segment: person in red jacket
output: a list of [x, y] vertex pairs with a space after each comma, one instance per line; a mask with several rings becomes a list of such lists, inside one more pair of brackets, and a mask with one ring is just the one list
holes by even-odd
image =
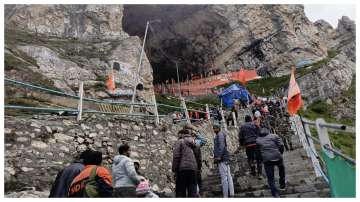
[[112, 197], [113, 188], [112, 187], [112, 177], [109, 171], [104, 167], [100, 166], [102, 161], [102, 153], [98, 151], [90, 151], [87, 157], [84, 161], [85, 168], [72, 182], [69, 189], [69, 197]]

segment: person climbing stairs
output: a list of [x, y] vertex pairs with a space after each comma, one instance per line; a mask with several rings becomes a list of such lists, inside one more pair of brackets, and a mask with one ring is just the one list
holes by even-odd
[[[280, 197], [303, 197], [307, 198], [312, 197], [330, 197], [330, 190], [326, 181], [321, 177], [316, 177], [311, 159], [307, 156], [306, 152], [302, 147], [299, 139], [295, 134], [292, 136], [293, 150], [284, 152], [283, 156], [286, 173], [286, 189], [280, 192]], [[259, 179], [251, 175], [248, 166], [245, 150], [242, 148], [230, 155], [230, 168], [232, 172], [235, 192], [235, 197], [247, 197], [251, 198], [256, 197], [272, 197], [270, 190], [268, 186], [264, 169], [263, 172], [263, 179]], [[221, 180], [216, 167], [212, 169], [210, 174], [203, 179], [203, 197], [222, 197]], [[276, 170], [275, 175], [276, 186], [279, 187], [279, 178]]]

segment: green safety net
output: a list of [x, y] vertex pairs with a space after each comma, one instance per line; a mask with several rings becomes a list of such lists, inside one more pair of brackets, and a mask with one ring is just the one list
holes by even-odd
[[331, 158], [322, 151], [321, 155], [326, 163], [327, 173], [329, 179], [331, 194], [332, 197], [339, 197], [343, 198], [356, 197], [356, 172], [355, 165], [353, 165], [348, 162], [341, 157], [336, 155], [335, 156], [334, 158]]

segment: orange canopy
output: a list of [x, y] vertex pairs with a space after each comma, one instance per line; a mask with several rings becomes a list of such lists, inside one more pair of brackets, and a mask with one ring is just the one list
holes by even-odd
[[241, 69], [238, 73], [237, 71], [235, 76], [234, 74], [234, 80], [238, 80], [239, 81], [244, 85], [249, 81], [254, 79], [258, 76], [256, 72], [256, 70], [244, 70], [242, 67]]
[[300, 89], [297, 83], [296, 82], [294, 74], [295, 70], [295, 68], [293, 68], [291, 74], [290, 83], [289, 81], [288, 98], [288, 111], [291, 116], [295, 115], [300, 108], [302, 107], [303, 103], [302, 99], [301, 98], [301, 94]]

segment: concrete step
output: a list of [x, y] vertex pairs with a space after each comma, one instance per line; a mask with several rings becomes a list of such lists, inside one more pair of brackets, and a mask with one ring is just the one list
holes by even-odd
[[[327, 188], [323, 188], [319, 189], [315, 188], [323, 185], [322, 181], [318, 183], [310, 184], [294, 185], [296, 186], [287, 185], [287, 187], [285, 191], [280, 191], [280, 195], [287, 195], [291, 194], [293, 195], [305, 193], [310, 192], [316, 192], [318, 193], [318, 197], [328, 197], [329, 195], [329, 189]], [[238, 186], [234, 187], [235, 191], [235, 197], [271, 197], [271, 193], [269, 189], [265, 185], [261, 187], [257, 187], [261, 189], [251, 190], [244, 190], [239, 187]], [[204, 196], [222, 196], [222, 190], [221, 186], [215, 186], [211, 188], [211, 191], [204, 191]]]
[[[309, 175], [309, 173], [305, 171], [303, 172], [295, 173], [290, 175], [286, 175], [286, 180], [287, 184], [291, 185], [302, 184], [311, 184], [315, 182], [325, 182], [322, 177], [317, 178], [313, 175]], [[233, 178], [234, 184], [234, 186], [239, 186], [243, 188], [243, 189], [247, 189], [252, 188], [263, 185], [265, 184], [267, 187], [267, 180], [265, 175], [263, 175], [263, 179], [261, 180], [258, 179], [250, 175], [246, 175], [248, 176], [244, 176], [237, 178]], [[214, 186], [218, 185], [219, 186], [221, 185], [221, 181], [220, 176], [219, 178], [211, 180], [203, 180], [203, 185], [210, 186]], [[275, 179], [277, 182], [278, 180], [278, 176], [276, 172]]]
[[[307, 186], [287, 187], [286, 191], [280, 191], [280, 197], [304, 197], [308, 196], [315, 197], [330, 197], [330, 192], [328, 188], [320, 190], [315, 190], [310, 186], [305, 185]], [[238, 194], [235, 195], [235, 197], [272, 197], [270, 189], [262, 189], [264, 190], [259, 190], [252, 192], [246, 192]]]
[[[301, 164], [297, 163], [296, 165], [295, 163], [288, 165], [286, 163], [285, 168], [285, 170], [286, 174], [290, 176], [290, 175], [295, 174], [304, 171], [306, 171], [309, 175], [314, 174], [315, 174], [314, 171], [312, 164], [311, 165], [308, 161], [307, 163], [302, 162]], [[249, 169], [247, 166], [245, 170], [243, 170], [234, 172], [232, 168], [231, 171], [233, 178], [239, 178], [247, 176], [251, 175], [250, 174]], [[212, 171], [213, 174], [206, 176], [204, 176], [203, 181], [209, 180], [210, 181], [218, 179], [220, 179], [220, 176], [217, 169]], [[263, 174], [265, 177], [265, 172], [263, 167]], [[278, 169], [276, 167], [275, 169], [276, 173]]]

